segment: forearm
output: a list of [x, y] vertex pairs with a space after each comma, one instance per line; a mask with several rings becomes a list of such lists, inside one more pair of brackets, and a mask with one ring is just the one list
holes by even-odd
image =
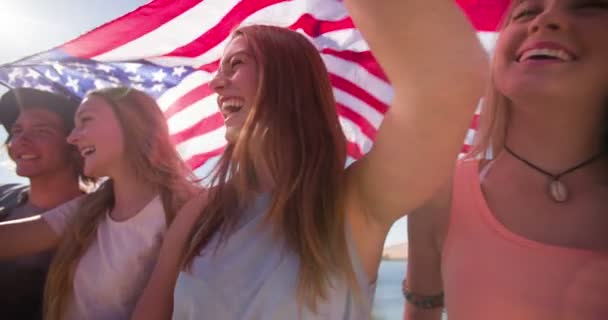
[[6, 259], [39, 253], [52, 248], [58, 244], [59, 238], [40, 216], [34, 216], [32, 217], [0, 223], [0, 259]]
[[471, 24], [453, 0], [345, 0], [346, 5], [357, 27], [361, 32], [395, 88], [412, 88], [411, 94], [416, 95], [427, 93], [436, 94], [442, 83], [451, 86], [470, 86], [471, 84], [461, 82], [480, 75], [484, 75], [488, 72], [487, 55], [481, 45]]
[[405, 310], [404, 320], [440, 320], [442, 315], [443, 310], [442, 308], [432, 309], [419, 309], [414, 306], [406, 303]]
[[165, 279], [165, 281], [150, 282], [142, 294], [138, 302], [131, 318], [133, 320], [167, 320], [171, 319], [173, 310], [173, 295], [175, 283], [175, 280], [169, 280]]
[[386, 223], [391, 223], [404, 214], [420, 206], [434, 194], [450, 175], [479, 100], [484, 92], [487, 80], [488, 58], [468, 20], [452, 0], [346, 0], [350, 13], [393, 85], [395, 96], [379, 130], [373, 148], [361, 163], [356, 179], [362, 188], [360, 196], [373, 214]]

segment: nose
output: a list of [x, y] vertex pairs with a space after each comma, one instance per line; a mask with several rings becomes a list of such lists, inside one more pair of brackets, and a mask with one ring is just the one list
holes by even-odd
[[530, 32], [534, 33], [545, 30], [546, 31], [555, 31], [564, 30], [568, 28], [568, 19], [563, 9], [558, 8], [555, 3], [546, 8], [543, 12], [538, 15], [530, 25]]
[[12, 145], [20, 144], [29, 143], [32, 141], [30, 132], [26, 130], [24, 130], [18, 133], [9, 133], [9, 135], [7, 139], [7, 144]]
[[67, 143], [74, 145], [75, 145], [78, 143], [80, 136], [80, 129], [76, 128], [74, 128], [67, 137], [66, 139]]
[[209, 83], [210, 88], [217, 93], [218, 93], [227, 86], [227, 85], [229, 81], [225, 74], [220, 70], [219, 69]]

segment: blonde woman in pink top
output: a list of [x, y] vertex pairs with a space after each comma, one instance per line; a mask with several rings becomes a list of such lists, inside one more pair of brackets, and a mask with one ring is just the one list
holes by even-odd
[[458, 164], [453, 178], [431, 202], [409, 216], [409, 259], [404, 291], [407, 300], [405, 320], [439, 319], [444, 305], [450, 320], [505, 320], [608, 319], [608, 70], [608, 0], [524, 0], [514, 1], [506, 17], [491, 67], [492, 81], [480, 120], [480, 131], [475, 151]]

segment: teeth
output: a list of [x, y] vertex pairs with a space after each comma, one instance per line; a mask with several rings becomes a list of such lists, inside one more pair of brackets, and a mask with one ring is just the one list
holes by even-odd
[[230, 98], [222, 101], [222, 103], [221, 107], [224, 108], [228, 107], [239, 108], [243, 107], [244, 102], [243, 101], [243, 100], [236, 98]]
[[81, 149], [81, 154], [84, 158], [85, 157], [91, 154], [96, 151], [95, 147], [85, 147]]
[[563, 61], [572, 61], [573, 57], [570, 54], [563, 50], [555, 49], [549, 49], [543, 48], [541, 49], [533, 49], [525, 51], [520, 58], [520, 61], [523, 61], [535, 56], [547, 56], [551, 57], [556, 58]]
[[37, 156], [29, 154], [23, 154], [25, 155], [21, 155], [20, 158], [24, 160], [30, 160], [38, 158]]

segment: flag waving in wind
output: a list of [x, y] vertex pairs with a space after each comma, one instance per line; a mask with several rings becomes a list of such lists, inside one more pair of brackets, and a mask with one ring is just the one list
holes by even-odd
[[[330, 74], [342, 126], [348, 141], [348, 153], [351, 159], [357, 159], [370, 150], [378, 128], [392, 98], [392, 90], [386, 77], [348, 15], [342, 3], [336, 0], [156, 0], [59, 47], [0, 67], [0, 83], [10, 87], [30, 87], [82, 97], [88, 90], [113, 86], [130, 86], [144, 91], [156, 98], [167, 119], [172, 137], [183, 158], [194, 168], [199, 168], [220, 155], [225, 144], [223, 122], [216, 103], [216, 98], [208, 84], [217, 68], [220, 56], [231, 32], [240, 25], [257, 23], [277, 25], [299, 31], [308, 37], [319, 50]], [[508, 0], [457, 0], [459, 4], [470, 18], [486, 48], [491, 50], [501, 16], [508, 4]], [[474, 131], [472, 127], [462, 150], [467, 151]]]

